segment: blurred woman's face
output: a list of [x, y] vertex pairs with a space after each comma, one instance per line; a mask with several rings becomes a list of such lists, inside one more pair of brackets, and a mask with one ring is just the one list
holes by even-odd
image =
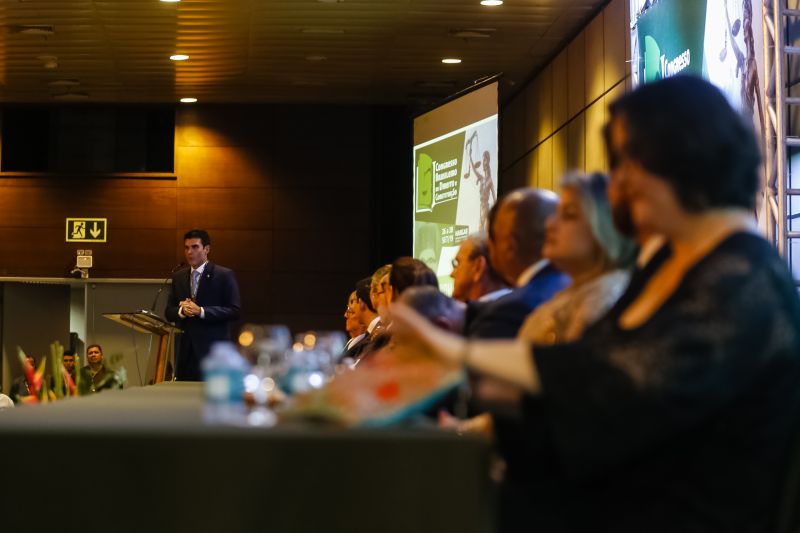
[[611, 151], [613, 155], [611, 179], [615, 187], [623, 191], [633, 225], [637, 233], [648, 233], [669, 235], [671, 226], [678, 217], [685, 212], [668, 182], [645, 169], [641, 164], [627, 157], [624, 148], [628, 135], [624, 120], [616, 117], [611, 124]]
[[561, 190], [560, 200], [555, 213], [547, 220], [545, 241], [543, 249], [543, 256], [549, 260], [558, 268], [574, 277], [585, 272], [596, 270], [603, 259], [602, 250], [593, 235], [580, 198], [574, 189], [567, 187]]

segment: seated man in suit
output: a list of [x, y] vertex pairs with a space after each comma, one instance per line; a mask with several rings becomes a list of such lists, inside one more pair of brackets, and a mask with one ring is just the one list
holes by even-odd
[[545, 225], [547, 218], [555, 212], [558, 199], [554, 193], [534, 188], [524, 188], [515, 190], [501, 199], [493, 206], [489, 216], [489, 251], [492, 266], [504, 281], [517, 289], [506, 295], [489, 302], [472, 302], [468, 308], [465, 332], [467, 336], [478, 338], [515, 338], [526, 316], [542, 303], [569, 284], [569, 278], [558, 271], [543, 258], [541, 253], [545, 237]]
[[183, 381], [198, 381], [202, 379], [201, 370], [201, 361], [209, 352], [213, 342], [230, 340], [230, 323], [240, 317], [240, 296], [238, 284], [232, 270], [208, 261], [210, 249], [210, 235], [203, 229], [194, 229], [184, 234], [184, 253], [189, 267], [178, 271], [173, 276], [170, 296], [166, 310], [166, 317], [183, 330], [178, 351], [176, 374], [177, 379]]
[[359, 346], [367, 338], [366, 327], [361, 321], [357, 314], [356, 309], [358, 302], [356, 291], [352, 291], [349, 297], [347, 306], [344, 314], [345, 322], [345, 328], [349, 337], [350, 337], [345, 346], [342, 358], [348, 358], [352, 359], [357, 355]]
[[357, 321], [360, 325], [364, 327], [364, 335], [360, 340], [351, 342], [346, 350], [345, 357], [349, 357], [356, 360], [369, 345], [380, 323], [380, 317], [373, 306], [370, 291], [372, 277], [367, 277], [357, 282], [354, 295], [356, 300], [348, 308], [352, 313], [353, 320]]
[[452, 264], [453, 268], [451, 275], [454, 284], [452, 297], [462, 302], [477, 300], [484, 301], [492, 301], [512, 291], [493, 268], [490, 261], [487, 235], [483, 233], [476, 233], [468, 236], [461, 244]]

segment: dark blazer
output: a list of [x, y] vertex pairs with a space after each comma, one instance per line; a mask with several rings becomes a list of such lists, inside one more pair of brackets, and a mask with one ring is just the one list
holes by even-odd
[[357, 359], [363, 350], [369, 345], [370, 341], [370, 335], [365, 333], [363, 337], [349, 348], [345, 350], [341, 357], [344, 358]]
[[183, 318], [178, 315], [179, 302], [191, 296], [190, 282], [189, 278], [191, 269], [187, 267], [173, 274], [171, 291], [166, 310], [167, 319], [173, 322], [183, 330], [178, 353], [176, 375], [179, 380], [201, 380], [200, 362], [208, 353], [213, 342], [230, 339], [229, 322], [239, 319], [241, 306], [239, 289], [233, 270], [208, 262], [200, 279], [195, 300], [198, 305], [203, 308], [204, 318], [195, 317]]
[[465, 332], [466, 336], [474, 338], [515, 338], [526, 317], [538, 306], [569, 285], [570, 281], [569, 277], [555, 269], [550, 263], [541, 270], [525, 285], [491, 302], [472, 302], [468, 305]]

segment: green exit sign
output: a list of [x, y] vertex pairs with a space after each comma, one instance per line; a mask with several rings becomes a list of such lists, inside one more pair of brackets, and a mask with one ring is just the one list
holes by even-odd
[[66, 218], [66, 242], [107, 242], [107, 218]]

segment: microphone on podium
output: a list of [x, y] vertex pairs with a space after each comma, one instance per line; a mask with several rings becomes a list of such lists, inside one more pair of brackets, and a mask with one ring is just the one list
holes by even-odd
[[182, 261], [177, 266], [173, 267], [157, 292], [154, 299], [150, 309], [149, 310], [150, 313], [154, 313], [158, 300], [161, 294], [166, 287], [169, 282], [171, 282], [172, 276], [175, 272], [186, 265], [186, 263]]

